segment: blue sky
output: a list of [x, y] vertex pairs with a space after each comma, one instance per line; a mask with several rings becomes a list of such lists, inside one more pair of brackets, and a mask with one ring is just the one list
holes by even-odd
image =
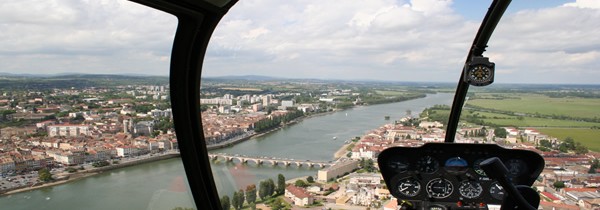
[[[468, 49], [491, 0], [346, 0], [341, 4], [337, 1], [309, 0], [241, 0], [223, 19], [214, 34], [207, 53], [203, 76], [245, 75], [250, 74], [294, 78], [393, 80], [397, 81], [428, 81], [455, 82], [458, 78]], [[0, 4], [0, 72], [44, 74], [71, 72], [90, 73], [167, 75], [172, 41], [177, 22], [175, 17], [127, 1], [101, 0], [88, 2], [76, 0], [23, 0]], [[496, 81], [503, 83], [583, 83], [600, 84], [600, 20], [600, 0], [514, 0], [491, 38], [486, 56], [496, 63], [497, 71]]]
[[[491, 2], [490, 0], [454, 0], [452, 6], [455, 11], [470, 20], [481, 20], [484, 16]], [[512, 0], [506, 14], [511, 14], [523, 10], [533, 10], [543, 8], [548, 8], [555, 7], [563, 5], [573, 1], [565, 0]]]

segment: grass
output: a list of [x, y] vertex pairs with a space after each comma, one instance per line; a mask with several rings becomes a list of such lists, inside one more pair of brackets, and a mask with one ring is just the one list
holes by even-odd
[[[499, 93], [496, 95], [505, 95], [508, 99], [472, 99], [467, 102], [468, 104], [486, 108], [499, 110], [533, 114], [537, 113], [545, 115], [556, 115], [569, 116], [583, 118], [589, 118], [600, 117], [600, 99], [576, 98], [552, 98], [538, 94], [526, 94], [522, 93], [518, 94], [503, 94]], [[487, 97], [485, 94], [483, 97]]]
[[567, 128], [537, 128], [541, 133], [550, 136], [555, 137], [561, 140], [565, 139], [567, 136], [572, 138], [577, 142], [579, 142], [591, 150], [595, 151], [600, 152], [600, 129], [589, 129]]
[[375, 92], [380, 95], [389, 96], [401, 96], [409, 94], [409, 92], [405, 91], [399, 91], [383, 90], [376, 90]]
[[524, 117], [523, 120], [515, 119], [517, 118], [509, 119], [487, 119], [483, 120], [497, 125], [504, 126], [528, 127], [572, 127], [585, 128], [589, 128], [593, 126], [600, 126], [600, 123], [585, 122], [564, 120], [551, 119], [539, 118], [528, 117]]
[[227, 90], [232, 90], [247, 91], [262, 91], [262, 89], [256, 88], [246, 88], [230, 87], [225, 87], [220, 89]]
[[[531, 127], [568, 127], [589, 128], [593, 126], [600, 126], [600, 123], [577, 121], [568, 120], [552, 119], [543, 118], [527, 117], [523, 117], [523, 120], [520, 120], [515, 116], [503, 114], [484, 112], [476, 111], [472, 113], [473, 114], [477, 114], [480, 116], [486, 116], [483, 121], [495, 124], [501, 126]], [[467, 111], [462, 114], [471, 114], [469, 111]]]

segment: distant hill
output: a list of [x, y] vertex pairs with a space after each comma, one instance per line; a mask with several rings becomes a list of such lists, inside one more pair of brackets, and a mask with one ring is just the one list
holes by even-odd
[[247, 80], [260, 81], [279, 80], [289, 80], [289, 78], [274, 77], [258, 75], [247, 75], [235, 76], [231, 75], [233, 76], [227, 76], [209, 77], [205, 77], [202, 79], [213, 80]]
[[40, 74], [22, 74], [0, 73], [0, 89], [29, 89], [38, 90], [52, 88], [71, 88], [104, 87], [122, 85], [167, 85], [170, 79], [166, 76], [142, 76], [120, 75], [88, 74], [51, 74], [46, 75]]

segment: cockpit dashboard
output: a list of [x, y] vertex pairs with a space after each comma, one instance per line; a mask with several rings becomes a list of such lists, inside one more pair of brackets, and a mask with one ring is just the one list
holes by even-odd
[[385, 150], [378, 156], [378, 163], [385, 181], [392, 195], [397, 198], [400, 204], [415, 209], [486, 209], [492, 205], [501, 205], [507, 195], [501, 185], [495, 180], [489, 178], [479, 164], [488, 158], [497, 157], [502, 161], [508, 170], [507, 176], [514, 185], [524, 185], [531, 186], [535, 181], [544, 168], [544, 160], [538, 153], [527, 150], [504, 148], [494, 144], [432, 143], [428, 143], [420, 147], [393, 147]]

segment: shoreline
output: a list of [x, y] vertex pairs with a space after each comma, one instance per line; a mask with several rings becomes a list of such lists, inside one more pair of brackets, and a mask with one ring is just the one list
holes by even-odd
[[[164, 160], [173, 158], [180, 157], [180, 153], [170, 153], [144, 159], [139, 159], [124, 163], [120, 163], [115, 165], [111, 165], [99, 168], [95, 168], [68, 174], [66, 177], [60, 178], [52, 182], [46, 183], [29, 187], [25, 186], [22, 187], [4, 191], [0, 191], [0, 197], [7, 196], [24, 192], [60, 185], [96, 175], [109, 171], [128, 167], [140, 164], [148, 163], [160, 160]], [[336, 109], [329, 112], [325, 112], [299, 117], [285, 124], [263, 132], [258, 133], [254, 133], [245, 137], [229, 142], [217, 145], [207, 145], [207, 151], [233, 146], [246, 140], [265, 135], [281, 129], [289, 125], [293, 125], [306, 119], [309, 119], [313, 117], [317, 117], [335, 113], [347, 109]], [[354, 143], [351, 142], [343, 145], [334, 153], [334, 159], [338, 159], [347, 153], [346, 148]], [[404, 100], [407, 101], [419, 98]], [[379, 104], [371, 104], [375, 106]], [[390, 102], [393, 103], [398, 103], [396, 102]], [[398, 101], [401, 102], [405, 101]]]
[[250, 139], [258, 137], [263, 136], [281, 129], [287, 126], [290, 126], [302, 121], [306, 119], [311, 119], [309, 118], [323, 116], [328, 114], [332, 114], [338, 111], [342, 110], [344, 109], [340, 109], [340, 110], [335, 110], [330, 112], [326, 112], [314, 114], [297, 118], [289, 122], [282, 126], [279, 126], [263, 132], [257, 133], [255, 133], [239, 139], [218, 144], [214, 145], [207, 145], [207, 150], [210, 151], [228, 147], [232, 146]]
[[334, 159], [336, 160], [344, 156], [348, 153], [347, 149], [353, 142], [349, 143], [348, 143], [341, 146], [334, 154]]
[[317, 117], [335, 113], [341, 111], [354, 108], [365, 106], [381, 105], [384, 104], [397, 103], [414, 100], [427, 97], [430, 94], [426, 94], [421, 97], [417, 97], [411, 98], [404, 100], [392, 102], [380, 103], [364, 105], [356, 105], [343, 109], [335, 109], [331, 111], [313, 114], [297, 118], [285, 124], [263, 132], [251, 134], [252, 135], [235, 140], [214, 145], [207, 145], [207, 150], [209, 151], [229, 147], [253, 138], [262, 136], [281, 129], [286, 126], [295, 124], [304, 120], [309, 119], [313, 117]]
[[2, 197], [29, 191], [36, 190], [44, 188], [56, 186], [79, 180], [106, 172], [114, 170], [128, 167], [141, 164], [153, 162], [161, 160], [165, 160], [173, 158], [180, 157], [180, 153], [170, 153], [161, 155], [144, 159], [133, 160], [129, 162], [116, 164], [98, 168], [89, 169], [68, 174], [63, 177], [51, 182], [43, 183], [30, 187], [25, 186], [20, 188], [17, 188], [6, 191], [0, 192], [0, 197]]

